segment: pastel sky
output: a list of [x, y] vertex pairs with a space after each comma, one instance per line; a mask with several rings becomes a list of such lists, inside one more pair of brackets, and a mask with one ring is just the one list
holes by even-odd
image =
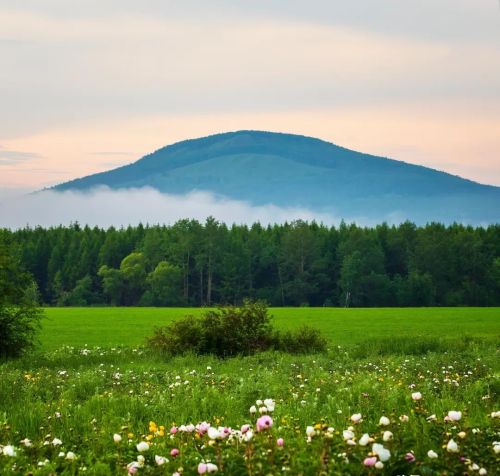
[[500, 4], [496, 0], [73, 0], [0, 0], [0, 189], [36, 189], [131, 162], [149, 152], [176, 141], [224, 131], [250, 129], [290, 132], [315, 136], [352, 149], [424, 165], [486, 183], [500, 185]]

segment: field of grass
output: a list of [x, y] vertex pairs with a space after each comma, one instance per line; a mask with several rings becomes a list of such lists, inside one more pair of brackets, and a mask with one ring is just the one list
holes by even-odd
[[[297, 328], [305, 324], [319, 328], [333, 345], [350, 345], [376, 338], [409, 337], [422, 336], [436, 338], [455, 338], [463, 336], [496, 339], [500, 336], [500, 308], [395, 308], [357, 309], [327, 308], [272, 308], [270, 312], [274, 317], [275, 325], [279, 328]], [[44, 349], [53, 350], [63, 345], [80, 346], [136, 346], [144, 344], [145, 338], [151, 334], [154, 327], [164, 325], [187, 314], [197, 315], [204, 311], [199, 308], [111, 308], [47, 308], [40, 339]]]
[[42, 348], [38, 353], [0, 365], [0, 475], [109, 475], [120, 474], [189, 476], [209, 472], [226, 475], [422, 475], [495, 475], [500, 464], [499, 351], [500, 309], [271, 309], [277, 327], [289, 328], [307, 324], [322, 330], [331, 344], [326, 354], [299, 356], [273, 352], [223, 360], [189, 355], [167, 359], [140, 347], [155, 325], [162, 325], [195, 310], [178, 309], [104, 308], [100, 309], [48, 309], [41, 335]]

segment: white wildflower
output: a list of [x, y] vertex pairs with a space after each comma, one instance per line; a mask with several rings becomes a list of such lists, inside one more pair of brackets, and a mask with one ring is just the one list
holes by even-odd
[[457, 443], [452, 439], [450, 439], [446, 447], [447, 451], [451, 453], [457, 453], [459, 450]]
[[169, 460], [163, 456], [155, 455], [155, 461], [158, 466], [164, 465], [165, 464], [169, 462]]
[[365, 433], [366, 434], [363, 434], [361, 438], [360, 438], [358, 442], [360, 446], [365, 446], [370, 442], [370, 438], [369, 434]]
[[361, 413], [356, 413], [351, 416], [351, 421], [354, 423], [358, 423], [362, 420], [362, 416]]
[[386, 442], [391, 441], [393, 438], [393, 433], [390, 431], [385, 431], [383, 434], [383, 441]]
[[16, 451], [13, 445], [7, 445], [2, 448], [0, 446], [0, 448], [2, 451], [3, 455], [11, 457], [16, 457]]
[[142, 452], [148, 451], [149, 449], [149, 443], [142, 441], [136, 445], [137, 451]]
[[460, 411], [450, 411], [449, 410], [448, 415], [449, 420], [454, 421], [459, 421], [462, 417], [462, 412]]
[[374, 443], [372, 446], [372, 452], [376, 454], [379, 457], [380, 461], [385, 462], [389, 459], [391, 455], [390, 451], [380, 444]]

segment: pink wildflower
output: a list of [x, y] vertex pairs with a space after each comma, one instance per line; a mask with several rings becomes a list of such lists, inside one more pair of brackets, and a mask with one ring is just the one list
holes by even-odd
[[203, 462], [198, 465], [198, 472], [201, 476], [201, 474], [217, 472], [218, 468], [215, 464], [211, 463], [203, 463]]
[[268, 415], [263, 415], [257, 420], [256, 427], [257, 431], [261, 431], [266, 430], [272, 427], [273, 423], [273, 422], [272, 418]]
[[206, 422], [202, 422], [196, 426], [196, 428], [198, 431], [200, 435], [204, 435], [208, 430], [210, 428], [210, 424], [209, 424]]
[[207, 471], [207, 464], [205, 463], [199, 463], [198, 467], [197, 469], [199, 474], [205, 474]]
[[405, 460], [411, 463], [415, 462], [416, 459], [414, 454], [410, 452], [407, 452], [405, 456]]
[[363, 462], [364, 465], [367, 466], [375, 466], [375, 465], [377, 462], [377, 457], [373, 456], [375, 457], [367, 457]]

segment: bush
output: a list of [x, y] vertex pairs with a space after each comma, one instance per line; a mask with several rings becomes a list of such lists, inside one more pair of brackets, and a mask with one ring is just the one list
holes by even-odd
[[19, 356], [34, 345], [35, 334], [38, 329], [39, 321], [42, 315], [41, 310], [37, 308], [38, 292], [36, 285], [29, 274], [22, 271], [14, 249], [5, 242], [0, 240], [0, 359]]
[[278, 333], [275, 337], [276, 341], [274, 347], [279, 350], [294, 354], [302, 354], [322, 352], [326, 351], [327, 347], [327, 342], [319, 330], [307, 326], [303, 326], [295, 331], [287, 331], [282, 333]]
[[239, 354], [248, 355], [271, 348], [272, 342], [272, 334], [271, 317], [268, 313], [266, 305], [261, 301], [253, 302], [245, 301], [242, 307], [229, 306], [208, 311], [201, 319], [204, 337], [202, 353], [212, 354], [223, 357]]
[[190, 351], [196, 353], [201, 353], [204, 337], [200, 319], [195, 318], [192, 316], [187, 316], [182, 319], [174, 322], [168, 326], [156, 328], [152, 337], [148, 339], [148, 345], [161, 353], [165, 353], [175, 355], [181, 354]]
[[207, 311], [204, 315], [198, 318], [188, 316], [165, 327], [157, 328], [153, 336], [148, 339], [148, 345], [155, 350], [164, 354], [177, 355], [189, 352], [200, 354], [210, 354], [222, 357], [228, 357], [238, 355], [250, 355], [258, 352], [272, 349], [281, 350], [292, 353], [303, 353], [318, 352], [326, 350], [326, 341], [317, 330], [304, 327], [295, 332], [289, 332], [281, 333], [273, 329], [267, 307], [262, 301], [252, 302], [246, 300], [241, 307], [229, 306]]

